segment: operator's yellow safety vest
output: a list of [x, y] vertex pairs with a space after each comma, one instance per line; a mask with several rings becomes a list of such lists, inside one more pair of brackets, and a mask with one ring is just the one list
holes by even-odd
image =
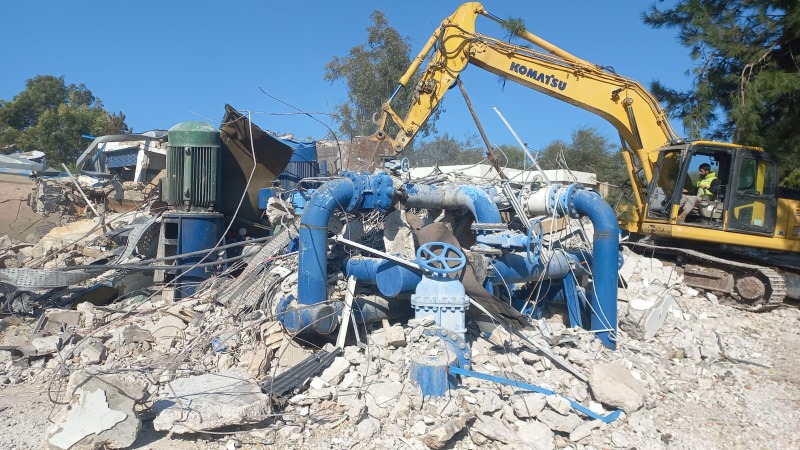
[[697, 196], [701, 197], [703, 196], [707, 196], [711, 199], [714, 199], [714, 194], [710, 191], [712, 181], [717, 179], [716, 172], [710, 172], [706, 177], [702, 179], [697, 182]]

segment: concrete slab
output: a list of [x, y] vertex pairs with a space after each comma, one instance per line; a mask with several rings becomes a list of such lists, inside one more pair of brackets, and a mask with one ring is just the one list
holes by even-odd
[[259, 422], [267, 418], [270, 405], [269, 396], [262, 393], [258, 384], [243, 368], [234, 368], [222, 372], [177, 379], [164, 388], [161, 398], [155, 401], [153, 409], [158, 415], [154, 421], [154, 428], [159, 431], [167, 430], [180, 434], [211, 430], [230, 425], [240, 425]]

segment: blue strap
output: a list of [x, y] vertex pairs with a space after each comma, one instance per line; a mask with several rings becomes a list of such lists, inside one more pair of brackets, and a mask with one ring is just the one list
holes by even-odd
[[585, 407], [581, 404], [567, 397], [562, 396], [550, 390], [538, 386], [497, 376], [472, 371], [453, 366], [449, 366], [449, 371], [453, 374], [475, 378], [507, 385], [547, 395], [555, 395], [567, 399], [575, 410], [593, 419], [599, 420], [605, 423], [609, 423], [617, 419], [623, 410], [616, 410], [604, 416], [596, 413]]

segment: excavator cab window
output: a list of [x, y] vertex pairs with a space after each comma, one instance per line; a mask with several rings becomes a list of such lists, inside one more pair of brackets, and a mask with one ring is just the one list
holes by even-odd
[[746, 149], [737, 149], [737, 156], [734, 173], [732, 198], [728, 205], [728, 229], [756, 233], [773, 234], [775, 229], [777, 205], [777, 180], [775, 164], [771, 156], [762, 151]]

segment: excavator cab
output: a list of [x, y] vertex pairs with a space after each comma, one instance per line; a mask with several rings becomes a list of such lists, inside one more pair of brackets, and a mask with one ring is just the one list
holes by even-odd
[[[736, 146], [707, 142], [698, 142], [687, 145], [667, 147], [660, 150], [648, 191], [647, 204], [647, 219], [660, 222], [675, 223], [682, 212], [686, 213], [684, 221], [681, 225], [769, 235], [774, 233], [777, 207], [777, 179], [774, 159], [763, 151]], [[694, 201], [687, 204], [695, 206], [684, 212], [689, 196], [695, 196]], [[706, 178], [705, 189], [698, 191], [700, 180]], [[700, 168], [707, 168], [701, 173]]]

